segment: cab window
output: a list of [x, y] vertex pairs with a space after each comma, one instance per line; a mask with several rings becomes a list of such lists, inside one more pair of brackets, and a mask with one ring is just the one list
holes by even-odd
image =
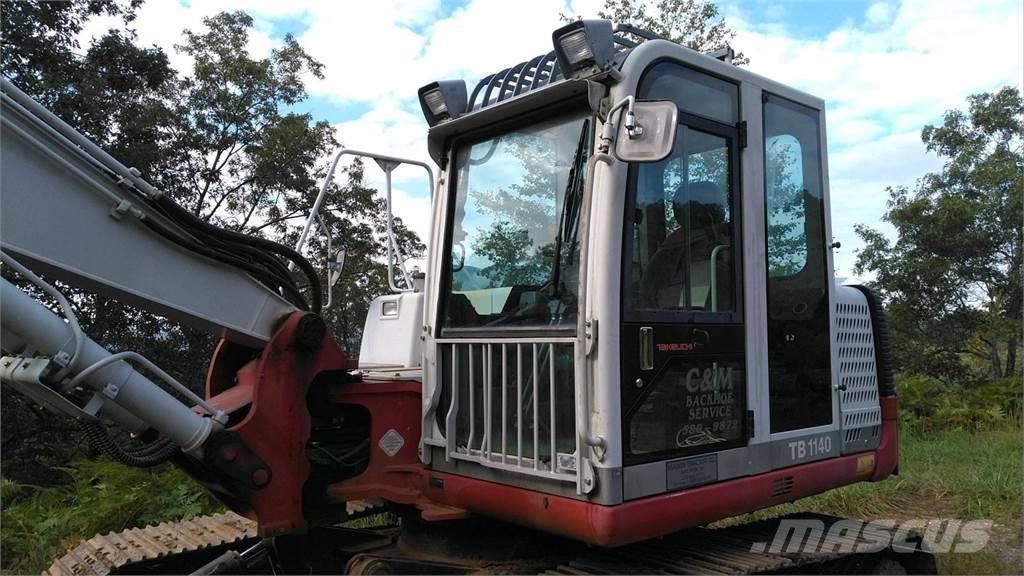
[[662, 163], [641, 165], [638, 170], [632, 237], [633, 243], [631, 304], [634, 311], [729, 312], [736, 310], [733, 295], [734, 261], [732, 252], [734, 229], [731, 207], [730, 155], [727, 138], [681, 125], [678, 132], [673, 155]]

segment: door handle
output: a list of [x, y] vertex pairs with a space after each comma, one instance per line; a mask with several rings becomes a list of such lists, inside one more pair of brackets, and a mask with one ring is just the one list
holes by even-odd
[[640, 327], [640, 340], [639, 344], [640, 356], [640, 369], [645, 371], [654, 370], [654, 365], [653, 350], [654, 346], [653, 341], [653, 327]]

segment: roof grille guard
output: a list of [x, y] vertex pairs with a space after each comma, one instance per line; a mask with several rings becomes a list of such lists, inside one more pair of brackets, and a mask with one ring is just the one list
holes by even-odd
[[[478, 82], [469, 99], [469, 110], [475, 111], [518, 95], [550, 84], [563, 78], [555, 53], [552, 51], [485, 77]], [[628, 50], [638, 46], [637, 42], [625, 36], [627, 33], [644, 40], [661, 38], [655, 34], [628, 24], [620, 24], [615, 29], [615, 43]]]
[[[476, 111], [502, 101], [551, 84], [563, 78], [555, 53], [552, 51], [485, 77], [478, 82], [469, 99], [469, 111]], [[614, 41], [624, 51], [630, 51], [644, 41], [664, 38], [650, 31], [628, 24], [618, 24], [614, 29]], [[712, 54], [713, 57], [731, 62], [733, 54], [731, 49], [727, 47]]]
[[485, 77], [478, 82], [469, 99], [469, 110], [477, 110], [518, 95], [550, 84], [557, 80], [562, 79], [555, 53], [552, 51]]

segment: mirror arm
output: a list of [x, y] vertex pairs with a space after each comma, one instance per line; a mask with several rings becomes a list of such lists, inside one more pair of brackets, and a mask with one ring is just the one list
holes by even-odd
[[635, 101], [634, 95], [629, 95], [620, 100], [610, 109], [606, 115], [606, 120], [603, 126], [598, 145], [598, 150], [602, 153], [608, 153], [614, 138], [615, 127], [614, 116], [615, 112], [625, 109], [626, 118], [625, 116], [624, 126], [630, 138], [634, 138], [642, 135], [643, 131], [642, 127], [637, 125], [633, 108]]

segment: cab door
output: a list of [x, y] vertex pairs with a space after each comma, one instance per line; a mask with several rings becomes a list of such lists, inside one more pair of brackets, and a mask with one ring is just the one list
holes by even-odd
[[670, 158], [658, 163], [636, 165], [631, 168], [625, 214], [621, 358], [623, 463], [627, 467], [664, 460], [664, 481], [665, 490], [681, 489], [718, 480], [714, 452], [747, 444], [748, 435], [740, 247], [739, 125], [737, 85], [676, 63], [663, 62], [652, 67], [642, 79], [638, 99], [674, 99], [680, 110], [676, 143]]

